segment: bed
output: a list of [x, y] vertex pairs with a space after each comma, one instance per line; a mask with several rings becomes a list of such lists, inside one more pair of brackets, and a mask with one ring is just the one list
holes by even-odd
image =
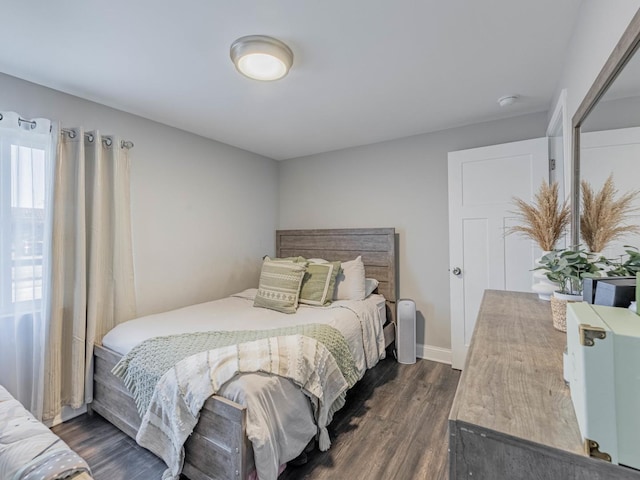
[[[376, 278], [379, 282], [377, 293], [384, 296], [383, 304], [388, 322], [384, 329], [385, 345], [390, 345], [394, 338], [394, 322], [395, 302], [397, 298], [397, 249], [395, 229], [381, 229], [288, 230], [276, 231], [276, 257], [302, 256], [306, 258], [321, 258], [334, 261], [348, 261], [360, 255], [363, 260], [367, 277]], [[183, 473], [192, 480], [247, 478], [254, 467], [253, 448], [247, 436], [247, 409], [242, 405], [219, 395], [214, 395], [204, 403], [197, 426], [185, 445], [185, 460]], [[140, 425], [140, 419], [135, 403], [122, 382], [110, 372], [121, 357], [120, 353], [103, 345], [96, 345], [94, 367], [94, 398], [91, 409], [134, 438]]]

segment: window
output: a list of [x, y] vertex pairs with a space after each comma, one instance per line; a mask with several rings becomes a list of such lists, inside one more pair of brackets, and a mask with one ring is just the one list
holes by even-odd
[[16, 313], [23, 309], [32, 311], [34, 307], [38, 308], [43, 294], [43, 257], [45, 245], [50, 243], [45, 237], [45, 217], [47, 213], [48, 191], [50, 181], [48, 163], [49, 135], [30, 134], [23, 137], [10, 137], [0, 139], [1, 156], [0, 171], [0, 224], [2, 228], [0, 238], [0, 313]]
[[21, 119], [16, 112], [0, 112], [0, 382], [9, 392], [38, 418], [42, 418], [44, 378], [44, 357], [47, 326], [49, 319], [50, 253], [52, 221], [54, 166], [55, 158], [53, 148], [57, 134], [49, 120], [41, 119], [34, 121]]

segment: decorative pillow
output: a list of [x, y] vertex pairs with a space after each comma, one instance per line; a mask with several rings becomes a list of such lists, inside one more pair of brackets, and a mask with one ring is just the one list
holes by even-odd
[[363, 300], [365, 297], [365, 269], [360, 255], [355, 260], [341, 263], [342, 271], [338, 276], [336, 280], [336, 289], [334, 295], [334, 300]]
[[294, 257], [272, 258], [266, 255], [263, 258], [263, 260], [267, 260], [275, 262], [284, 262], [303, 263], [308, 261], [303, 257], [301, 256]]
[[341, 262], [325, 262], [320, 263], [316, 262], [309, 262], [301, 287], [299, 302], [311, 305], [326, 305], [331, 303], [335, 288], [336, 278], [340, 271]]
[[372, 294], [378, 286], [380, 282], [376, 279], [370, 278], [365, 278], [365, 298]]
[[306, 269], [306, 262], [302, 263], [297, 263], [286, 261], [273, 261], [265, 259], [263, 263], [258, 290], [254, 302], [254, 306], [271, 309], [285, 313], [295, 313], [298, 306], [300, 288]]

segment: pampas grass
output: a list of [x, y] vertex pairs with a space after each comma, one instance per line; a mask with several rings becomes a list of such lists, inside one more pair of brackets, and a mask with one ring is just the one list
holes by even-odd
[[568, 202], [560, 203], [558, 192], [559, 188], [556, 182], [550, 185], [543, 181], [539, 190], [535, 195], [535, 202], [531, 204], [517, 197], [512, 198], [517, 210], [512, 212], [517, 216], [521, 224], [510, 228], [506, 234], [516, 233], [536, 241], [542, 250], [551, 252], [557, 242], [564, 233], [569, 224], [571, 215]]
[[639, 209], [632, 204], [640, 192], [636, 190], [627, 193], [616, 198], [618, 193], [613, 181], [613, 175], [610, 175], [599, 192], [595, 192], [587, 181], [583, 180], [581, 184], [582, 202], [582, 212], [580, 218], [580, 232], [582, 239], [591, 252], [602, 252], [610, 242], [629, 233], [636, 233], [640, 231], [639, 225], [626, 225], [625, 221], [628, 215]]

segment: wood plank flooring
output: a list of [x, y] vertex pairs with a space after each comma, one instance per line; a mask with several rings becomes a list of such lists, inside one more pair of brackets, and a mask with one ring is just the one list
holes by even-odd
[[[308, 463], [299, 467], [288, 467], [278, 480], [370, 479], [407, 480], [413, 479], [436, 480], [447, 479], [447, 419], [459, 378], [460, 373], [449, 366], [420, 359], [415, 365], [400, 365], [390, 355], [365, 376], [348, 394], [346, 405], [338, 412], [329, 428], [333, 446], [326, 453], [315, 450], [308, 455]], [[159, 479], [165, 467], [163, 462], [97, 415], [83, 415], [53, 429], [91, 465], [95, 480], [148, 480]]]
[[53, 432], [60, 436], [70, 447], [86, 460], [92, 470], [94, 480], [160, 480], [166, 467], [165, 463], [159, 458], [139, 445], [131, 438], [119, 430], [97, 414], [91, 416], [85, 414], [52, 428]]

